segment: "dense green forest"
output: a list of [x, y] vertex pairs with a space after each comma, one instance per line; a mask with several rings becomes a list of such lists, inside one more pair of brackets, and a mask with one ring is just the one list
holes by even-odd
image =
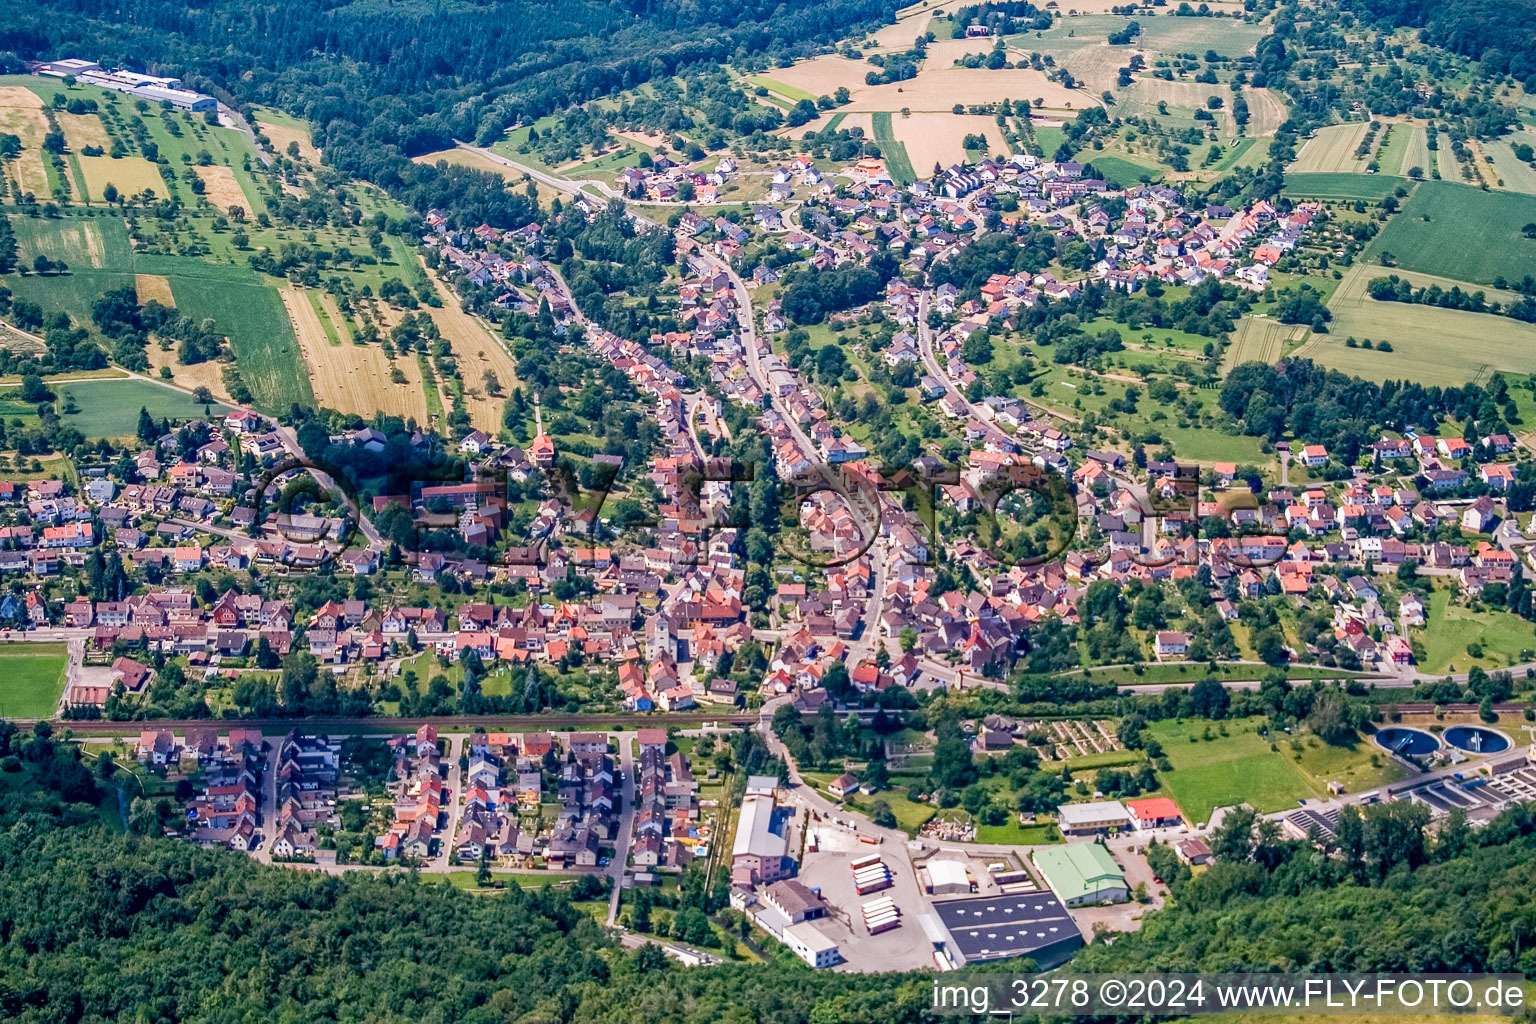
[[783, 5], [776, 0], [524, 0], [285, 3], [280, 0], [217, 0], [191, 5], [170, 0], [141, 0], [126, 6], [107, 0], [40, 0], [0, 6], [0, 54], [11, 54], [7, 62], [66, 54], [182, 75], [189, 86], [206, 90], [235, 106], [268, 102], [309, 120], [328, 161], [347, 174], [376, 182], [417, 210], [440, 206], [464, 221], [517, 225], [529, 220], [528, 200], [510, 195], [499, 176], [463, 169], [414, 165], [409, 157], [451, 146], [454, 140], [495, 141], [509, 126], [666, 76], [701, 62], [713, 64], [739, 53], [788, 56], [842, 37], [852, 26], [890, 22], [895, 0], [821, 0], [814, 4]]
[[1529, 939], [1536, 927], [1536, 906], [1528, 897], [1536, 877], [1536, 818], [1529, 807], [1515, 808], [1476, 832], [1470, 829], [1463, 814], [1453, 813], [1435, 839], [1427, 835], [1428, 809], [1423, 804], [1395, 803], [1345, 813], [1337, 841], [1343, 856], [1328, 857], [1309, 844], [1283, 841], [1274, 822], [1255, 823], [1251, 812], [1238, 812], [1210, 840], [1219, 862], [1194, 879], [1165, 846], [1151, 856], [1173, 885], [1176, 899], [1168, 910], [1147, 916], [1140, 932], [1085, 949], [1073, 966], [1084, 971], [1222, 971], [1226, 970], [1432, 972], [1482, 971], [1528, 973], [1536, 968], [1536, 951]]
[[1356, 0], [1352, 5], [1366, 21], [1390, 26], [1419, 28], [1425, 41], [1460, 55], [1483, 61], [1486, 71], [1508, 75], [1523, 83], [1526, 92], [1536, 92], [1536, 34], [1529, 28], [1536, 17], [1536, 0]]

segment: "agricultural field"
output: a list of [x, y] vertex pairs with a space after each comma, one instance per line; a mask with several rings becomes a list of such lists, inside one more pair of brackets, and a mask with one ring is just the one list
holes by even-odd
[[[378, 411], [425, 423], [427, 418], [419, 365], [413, 357], [400, 358], [392, 362], [378, 345], [357, 345], [350, 342], [331, 344], [318, 313], [306, 294], [286, 287], [281, 294], [294, 326], [308, 371], [308, 379], [318, 405], [342, 412], [368, 416]], [[398, 384], [393, 378], [397, 366], [406, 379]]]
[[106, 249], [101, 226], [96, 220], [76, 219], [39, 220], [30, 218], [13, 218], [11, 222], [20, 247], [21, 258], [30, 265], [34, 256], [42, 255], [51, 260], [64, 262], [69, 268], [77, 270], [102, 269], [106, 267]]
[[892, 115], [890, 121], [895, 136], [903, 145], [912, 168], [920, 174], [928, 174], [935, 165], [945, 166], [968, 159], [962, 140], [968, 135], [982, 135], [989, 141], [985, 151], [990, 155], [1011, 155], [1011, 151], [1004, 142], [1001, 131], [992, 117], [981, 115], [955, 115], [951, 113], [914, 113], [909, 116]]
[[874, 65], [836, 55], [823, 55], [773, 71], [770, 77], [776, 84], [811, 96], [830, 95], [842, 86], [850, 90], [851, 102], [840, 109], [851, 112], [911, 111], [948, 112], [957, 103], [966, 105], [1043, 98], [1047, 108], [1058, 109], [1099, 105], [1095, 95], [1068, 89], [1047, 80], [1045, 73], [1026, 68], [998, 70], [956, 68], [927, 61], [915, 79], [873, 86], [866, 84], [865, 77]]
[[297, 143], [300, 158], [317, 165], [321, 159], [320, 150], [314, 145], [309, 127], [305, 122], [272, 108], [258, 107], [255, 112], [255, 120], [257, 129], [268, 138], [274, 150], [282, 154], [287, 155], [290, 143]]
[[135, 287], [138, 300], [142, 305], [155, 300], [164, 306], [175, 307], [175, 300], [171, 290], [169, 281], [166, 277], [157, 275], [135, 275]]
[[430, 313], [443, 338], [449, 342], [456, 362], [465, 400], [473, 425], [494, 437], [501, 430], [506, 397], [518, 383], [515, 361], [503, 342], [481, 321], [463, 310], [457, 295], [433, 275], [433, 283], [444, 303], [442, 307], [431, 309]]
[[[1367, 295], [1369, 280], [1395, 272], [1420, 287], [1433, 282], [1447, 288], [1459, 284], [1464, 290], [1478, 290], [1475, 285], [1368, 265], [1359, 265], [1349, 270], [1328, 304], [1334, 316], [1328, 335], [1316, 335], [1302, 354], [1332, 368], [1373, 380], [1406, 379], [1426, 384], [1459, 385], [1502, 370], [1522, 374], [1531, 372], [1530, 352], [1536, 351], [1536, 326], [1505, 317], [1400, 303], [1378, 302]], [[1361, 342], [1368, 338], [1378, 345], [1383, 340], [1391, 342], [1392, 352], [1345, 345], [1350, 336]]]
[[876, 48], [901, 51], [910, 48], [915, 38], [926, 33], [934, 11], [942, 10], [944, 6], [942, 0], [924, 0], [896, 12], [896, 22], [878, 30], [871, 36]]
[[1249, 88], [1242, 93], [1249, 108], [1250, 119], [1246, 127], [1246, 134], [1254, 138], [1272, 135], [1289, 116], [1289, 112], [1282, 98], [1268, 88]]
[[[133, 436], [137, 428], [139, 409], [147, 409], [155, 418], [181, 422], [204, 416], [204, 407], [185, 391], [138, 378], [81, 381], [55, 386], [60, 409], [71, 397], [79, 412], [64, 413], [62, 419], [89, 437], [121, 438]], [[221, 403], [214, 403], [215, 414], [223, 407]]]
[[6, 165], [5, 173], [13, 193], [31, 193], [40, 198], [50, 196], [51, 190], [43, 158], [42, 141], [50, 128], [42, 110], [42, 98], [23, 85], [0, 85], [0, 133], [16, 135], [20, 139], [22, 151], [19, 157]]
[[250, 211], [254, 204], [242, 188], [232, 169], [223, 165], [198, 166], [194, 169], [204, 187], [203, 196], [215, 210], [224, 211], [232, 207], [236, 207]]
[[1221, 109], [1213, 112], [1220, 137], [1229, 138], [1235, 135], [1235, 126], [1230, 114], [1233, 97], [1229, 87], [1224, 84], [1214, 85], [1192, 81], [1170, 81], [1144, 76], [1117, 95], [1117, 110], [1124, 116], [1134, 115], [1166, 119], [1158, 113], [1158, 103], [1165, 104], [1171, 115], [1180, 114], [1187, 116], [1191, 125], [1195, 124], [1193, 111], [1207, 108], [1207, 100], [1214, 95], [1222, 101]]
[[[1107, 88], [1114, 92], [1118, 68], [1126, 65], [1131, 55], [1140, 52], [1151, 66], [1159, 57], [1183, 53], [1202, 53], [1211, 48], [1224, 57], [1236, 57], [1251, 53], [1266, 30], [1261, 26], [1227, 18], [1185, 18], [1166, 16], [1136, 19], [1142, 32], [1133, 45], [1109, 46], [1108, 36], [1123, 29], [1131, 19], [1106, 13], [1086, 13], [1061, 19], [1048, 31], [1023, 33], [1006, 38], [1010, 48], [1025, 56], [1035, 52], [1050, 55], [1084, 84], [1084, 90], [1094, 95]], [[1086, 0], [1081, 4], [1062, 4], [1062, 10], [1105, 11], [1115, 3]]]
[[104, 150], [110, 147], [111, 139], [99, 116], [95, 114], [77, 114], [64, 111], [57, 111], [56, 116], [64, 133], [67, 146], [71, 151], [78, 153], [86, 146], [97, 147]]
[[1383, 174], [1372, 175], [1351, 173], [1286, 173], [1286, 194], [1307, 199], [1380, 201], [1400, 187], [1413, 187], [1411, 180]]
[[47, 718], [55, 714], [66, 683], [68, 656], [65, 644], [27, 643], [7, 643], [0, 647], [0, 716], [8, 718]]
[[872, 117], [872, 133], [879, 146], [888, 171], [898, 184], [910, 183], [915, 180], [916, 174], [904, 146], [895, 135], [893, 128], [893, 116], [889, 113], [874, 113]]
[[[936, 68], [950, 66], [970, 55], [988, 56], [996, 46], [996, 37], [978, 37], [968, 38], [963, 37], [941, 38], [928, 44], [926, 50], [926, 63]], [[937, 23], [952, 28], [952, 23], [942, 21]]]
[[[1419, 166], [1422, 170], [1424, 165], [1418, 158], [1422, 146], [1422, 153], [1427, 154], [1427, 137], [1423, 129], [1414, 125], [1402, 123], [1386, 123], [1378, 136], [1379, 143], [1375, 155], [1379, 174], [1406, 176], [1409, 166]], [[1420, 139], [1419, 144], [1415, 146], [1415, 139]]]
[[1465, 185], [1432, 181], [1422, 183], [1369, 247], [1364, 258], [1376, 263], [1387, 253], [1398, 267], [1488, 285], [1500, 276], [1512, 281], [1536, 272], [1536, 241], [1523, 237], [1522, 226], [1536, 221], [1536, 197], [1513, 192], [1487, 192]]
[[[1299, 149], [1295, 160], [1287, 167], [1287, 173], [1365, 173], [1370, 157], [1360, 157], [1355, 154], [1370, 128], [1367, 122], [1360, 122], [1328, 126], [1317, 130]], [[1376, 137], [1379, 144], [1380, 132]]]
[[[1004, 99], [1025, 100], [1044, 99], [1044, 108], [1077, 110], [1101, 105], [1095, 94], [1069, 89], [1047, 79], [1044, 73], [1028, 68], [997, 70], [946, 67], [929, 69], [926, 65], [914, 80], [875, 86], [862, 85], [862, 72], [859, 87], [852, 90], [852, 101], [842, 109], [853, 111], [897, 111], [905, 108], [915, 111], [951, 111], [955, 104], [974, 105], [1000, 102]], [[869, 65], [855, 65], [866, 70]]]
[[1306, 326], [1283, 324], [1274, 320], [1249, 316], [1242, 319], [1224, 356], [1224, 368], [1228, 369], [1247, 362], [1276, 363], [1287, 353], [1288, 349], [1305, 341], [1311, 332]]
[[1523, 130], [1506, 138], [1481, 144], [1485, 153], [1493, 159], [1493, 169], [1497, 179], [1502, 180], [1504, 189], [1530, 194], [1536, 194], [1536, 169], [1516, 158], [1513, 148], [1515, 144], [1526, 144], [1536, 148], [1536, 133], [1528, 129]]
[[87, 198], [96, 202], [103, 202], [104, 188], [111, 183], [122, 197], [136, 196], [148, 191], [160, 198], [168, 197], [168, 187], [155, 165], [139, 156], [127, 156], [116, 159], [106, 156], [92, 156], [76, 155], [71, 158], [81, 168], [87, 191]]
[[312, 405], [314, 397], [307, 374], [303, 372], [303, 357], [290, 320], [276, 288], [257, 284], [178, 277], [171, 280], [177, 307], [191, 317], [214, 319], [215, 329], [229, 336], [242, 376], [259, 406], [270, 411], [287, 409], [291, 404]]

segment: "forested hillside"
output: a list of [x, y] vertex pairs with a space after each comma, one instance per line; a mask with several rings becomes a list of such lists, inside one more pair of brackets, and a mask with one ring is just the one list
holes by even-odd
[[257, 864], [243, 855], [200, 850], [182, 842], [126, 835], [101, 823], [117, 817], [115, 795], [81, 764], [75, 747], [45, 735], [22, 737], [0, 722], [0, 928], [0, 1019], [10, 1022], [113, 1021], [366, 1021], [389, 1024], [593, 1022], [896, 1023], [920, 1020], [924, 984], [900, 977], [817, 973], [793, 960], [692, 971], [676, 965], [654, 948], [623, 950], [586, 912], [552, 890], [512, 890], [491, 898], [471, 895], [435, 879], [355, 873], [340, 878]]
[[421, 1], [294, 4], [276, 0], [218, 0], [191, 6], [171, 0], [142, 0], [126, 6], [106, 0], [41, 0], [0, 6], [0, 51], [14, 68], [18, 60], [67, 54], [175, 74], [233, 104], [270, 103], [309, 120], [328, 161], [347, 173], [377, 182], [417, 209], [438, 205], [457, 212], [464, 192], [474, 213], [497, 224], [526, 222], [526, 209], [486, 193], [504, 193], [501, 179], [460, 168], [441, 169], [411, 164], [408, 157], [468, 140], [496, 140], [508, 126], [652, 80], [701, 61], [716, 62], [738, 52], [793, 55], [813, 42], [832, 42], [856, 25], [889, 21], [895, 0], [833, 0], [787, 5], [774, 0], [629, 0], [497, 0], [439, 3]]
[[1508, 75], [1523, 83], [1527, 92], [1536, 92], [1536, 34], [1530, 30], [1536, 15], [1536, 0], [1356, 0], [1356, 7], [1367, 21], [1421, 29], [1425, 41], [1462, 55], [1483, 61], [1489, 71]]
[[1165, 846], [1153, 860], [1172, 881], [1177, 899], [1170, 909], [1147, 917], [1141, 932], [1086, 949], [1073, 966], [1083, 971], [1370, 971], [1420, 973], [1481, 971], [1526, 973], [1536, 969], [1536, 952], [1528, 938], [1536, 927], [1536, 906], [1528, 899], [1536, 874], [1536, 820], [1528, 807], [1515, 808], [1474, 833], [1462, 815], [1454, 815], [1435, 840], [1426, 837], [1427, 807], [1399, 803], [1368, 808], [1363, 817], [1347, 812], [1338, 836], [1343, 857], [1326, 857], [1308, 844], [1281, 841], [1272, 821], [1252, 833], [1252, 813], [1241, 814], [1210, 841], [1220, 862], [1194, 879]]

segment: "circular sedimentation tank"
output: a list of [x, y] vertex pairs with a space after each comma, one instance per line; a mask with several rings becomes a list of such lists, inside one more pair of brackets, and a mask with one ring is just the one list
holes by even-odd
[[1377, 744], [1393, 753], [1417, 756], [1425, 756], [1439, 749], [1440, 741], [1429, 732], [1414, 728], [1395, 726], [1378, 730], [1374, 738]]
[[1459, 725], [1448, 728], [1444, 734], [1445, 742], [1462, 751], [1475, 754], [1490, 754], [1505, 751], [1512, 747], [1512, 741], [1507, 735], [1497, 730], [1481, 726], [1467, 726]]

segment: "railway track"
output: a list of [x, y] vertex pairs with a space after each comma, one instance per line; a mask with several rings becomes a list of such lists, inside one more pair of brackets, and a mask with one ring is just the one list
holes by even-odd
[[[673, 727], [696, 728], [708, 723], [746, 727], [754, 725], [761, 719], [755, 712], [715, 713], [647, 715], [643, 714], [480, 715], [401, 717], [214, 719], [73, 720], [49, 719], [56, 730], [66, 729], [80, 736], [110, 736], [135, 734], [146, 728], [165, 728], [174, 731], [210, 726], [255, 729], [282, 733], [298, 726], [307, 732], [343, 734], [409, 732], [430, 723], [442, 731], [472, 731], [478, 728], [520, 731], [577, 728], [600, 730]], [[13, 719], [20, 725], [34, 724], [37, 720]]]

